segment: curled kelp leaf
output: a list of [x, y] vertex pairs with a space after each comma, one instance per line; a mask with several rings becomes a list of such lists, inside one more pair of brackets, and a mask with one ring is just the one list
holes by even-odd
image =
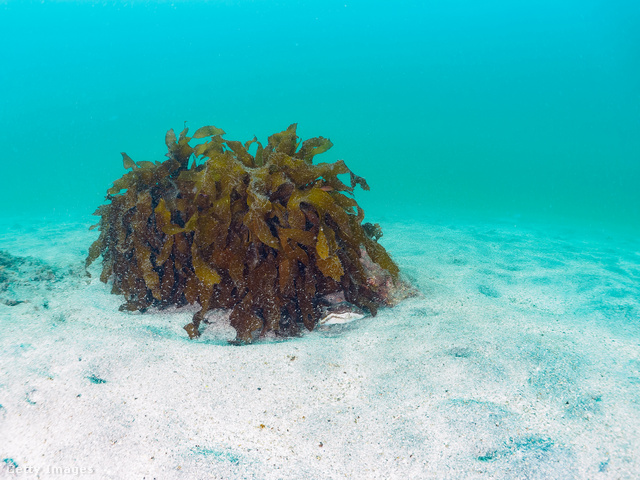
[[205, 126], [198, 129], [194, 134], [192, 138], [197, 139], [208, 137], [210, 136], [223, 135], [225, 134], [224, 130], [218, 128], [214, 126]]
[[134, 168], [136, 168], [136, 163], [124, 152], [120, 152], [123, 157], [123, 165], [125, 169]]
[[[178, 135], [170, 129], [165, 136], [168, 159], [162, 162], [134, 161], [123, 152], [123, 165], [129, 171], [108, 189], [108, 203], [98, 208], [100, 236], [90, 247], [86, 261], [87, 267], [101, 255], [103, 259], [101, 281], [113, 281], [112, 292], [126, 297], [122, 310], [142, 311], [151, 306], [198, 304], [202, 307], [185, 328], [191, 339], [199, 336], [199, 327], [209, 309], [231, 308], [231, 324], [237, 331], [237, 343], [248, 343], [269, 332], [281, 335], [297, 335], [301, 327], [312, 330], [321, 318], [323, 300], [335, 295], [374, 315], [379, 307], [391, 304], [391, 288], [400, 283], [398, 267], [378, 241], [383, 234], [379, 224], [363, 223], [364, 213], [352, 195], [355, 187], [369, 188], [365, 180], [352, 172], [343, 161], [313, 164], [314, 158], [333, 146], [329, 138], [317, 137], [300, 142], [296, 133], [297, 124], [292, 124], [284, 131], [271, 135], [265, 147], [255, 138], [245, 143], [223, 139], [224, 131], [214, 126], [200, 127], [190, 138], [186, 127]], [[350, 175], [350, 185], [344, 184], [338, 176]], [[190, 141], [206, 139], [193, 147]]]

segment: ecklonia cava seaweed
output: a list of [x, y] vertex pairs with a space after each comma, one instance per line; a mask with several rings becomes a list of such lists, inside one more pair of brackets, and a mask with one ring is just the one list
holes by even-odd
[[337, 256], [333, 255], [325, 259], [318, 258], [316, 263], [321, 272], [327, 277], [329, 277], [336, 281], [340, 281], [341, 278], [344, 274], [344, 270], [340, 261]]
[[316, 250], [319, 256], [322, 260], [326, 260], [329, 256], [329, 246], [324, 231], [321, 226], [319, 230], [317, 237]]
[[[386, 304], [387, 273], [397, 280], [399, 270], [378, 241], [381, 231], [361, 225], [365, 214], [351, 195], [356, 185], [368, 190], [366, 182], [351, 172], [344, 162], [314, 163], [317, 157], [333, 145], [322, 136], [299, 143], [294, 123], [286, 131], [272, 135], [264, 148], [255, 138], [245, 143], [223, 139], [224, 131], [214, 126], [201, 127], [190, 138], [186, 128], [178, 135], [171, 129], [165, 137], [169, 159], [162, 162], [135, 162], [123, 153], [123, 165], [128, 171], [107, 190], [109, 203], [99, 209], [101, 236], [90, 248], [87, 265], [103, 254], [102, 281], [113, 280], [113, 293], [123, 294], [127, 300], [126, 310], [142, 310], [148, 307], [199, 303], [201, 307], [187, 328], [190, 337], [195, 338], [204, 315], [213, 308], [232, 308], [230, 319], [240, 342], [247, 343], [270, 331], [286, 335], [297, 335], [301, 323], [311, 330], [318, 324], [327, 295], [338, 294], [373, 313], [377, 307]], [[351, 183], [341, 181], [343, 175], [350, 175]], [[376, 290], [378, 277], [386, 282]]]
[[160, 281], [158, 274], [154, 270], [150, 259], [151, 253], [150, 249], [145, 245], [136, 237], [134, 237], [135, 255], [138, 266], [143, 275], [143, 278], [146, 285], [152, 293], [155, 299], [160, 300], [161, 298], [159, 289]]
[[195, 273], [199, 280], [209, 289], [214, 285], [220, 283], [221, 278], [217, 271], [205, 262], [200, 255], [195, 242], [191, 245], [192, 261]]

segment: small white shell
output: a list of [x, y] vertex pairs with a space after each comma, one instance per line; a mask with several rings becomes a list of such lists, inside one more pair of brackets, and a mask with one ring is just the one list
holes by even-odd
[[360, 319], [364, 317], [364, 315], [356, 312], [348, 311], [341, 313], [330, 313], [325, 317], [321, 319], [319, 323], [324, 325], [343, 324], [349, 323], [349, 322]]

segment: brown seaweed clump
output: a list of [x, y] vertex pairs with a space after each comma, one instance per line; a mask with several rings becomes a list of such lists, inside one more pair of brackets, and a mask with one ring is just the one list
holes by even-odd
[[[123, 152], [124, 167], [130, 170], [107, 190], [109, 203], [98, 207], [100, 235], [90, 248], [86, 262], [87, 267], [102, 254], [103, 258], [102, 282], [113, 281], [112, 293], [125, 295], [126, 301], [120, 310], [143, 311], [151, 306], [198, 304], [202, 307], [185, 328], [191, 338], [197, 337], [199, 324], [209, 310], [220, 308], [231, 309], [231, 324], [237, 332], [237, 343], [247, 343], [270, 331], [283, 335], [296, 335], [302, 325], [312, 331], [320, 318], [323, 299], [339, 294], [350, 303], [375, 315], [379, 307], [394, 303], [389, 291], [398, 281], [398, 268], [378, 241], [382, 233], [378, 225], [362, 224], [364, 213], [352, 196], [356, 184], [368, 191], [367, 182], [349, 170], [343, 161], [313, 164], [314, 156], [328, 150], [332, 145], [329, 139], [318, 137], [299, 143], [294, 123], [284, 131], [270, 136], [266, 148], [255, 138], [245, 143], [223, 139], [224, 130], [211, 126], [201, 127], [189, 138], [186, 127], [177, 137], [172, 129], [166, 134], [167, 158], [164, 162], [134, 161]], [[345, 185], [338, 177], [343, 174], [350, 175], [350, 185]], [[209, 139], [192, 147], [188, 142], [199, 139]]]

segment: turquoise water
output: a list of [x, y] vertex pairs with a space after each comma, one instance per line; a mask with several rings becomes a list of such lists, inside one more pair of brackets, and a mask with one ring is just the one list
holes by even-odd
[[263, 139], [297, 121], [301, 137], [329, 136], [335, 145], [324, 160], [344, 158], [352, 170], [368, 179], [373, 191], [358, 196], [370, 217], [412, 217], [435, 213], [570, 224], [601, 228], [640, 229], [640, 30], [640, 4], [631, 1], [489, 2], [262, 1], [226, 1], [144, 2], [0, 1], [0, 30], [4, 45], [0, 53], [0, 136], [3, 172], [0, 200], [10, 214], [87, 216], [102, 202], [106, 188], [123, 173], [120, 152], [125, 151], [135, 160], [163, 160], [165, 131], [213, 124], [226, 130], [228, 139], [249, 140], [254, 134]]
[[[106, 2], [0, 0], [0, 163], [0, 478], [58, 478], [63, 474], [95, 479], [164, 479], [357, 480], [422, 479], [637, 480], [640, 469], [640, 45], [640, 3], [628, 1], [398, 1], [246, 1]], [[372, 187], [356, 196], [370, 220], [380, 222], [385, 233], [381, 242], [419, 293], [396, 306], [348, 323], [322, 324], [296, 338], [263, 337], [244, 347], [228, 345], [236, 336], [226, 311], [209, 311], [199, 339], [190, 340], [182, 326], [191, 321], [198, 305], [132, 312], [118, 310], [124, 299], [100, 281], [101, 259], [85, 269], [88, 247], [99, 236], [91, 216], [113, 181], [124, 173], [120, 151], [137, 160], [164, 160], [166, 130], [216, 124], [232, 140], [265, 139], [295, 121], [301, 137], [329, 136], [334, 145], [321, 161], [343, 160]]]

